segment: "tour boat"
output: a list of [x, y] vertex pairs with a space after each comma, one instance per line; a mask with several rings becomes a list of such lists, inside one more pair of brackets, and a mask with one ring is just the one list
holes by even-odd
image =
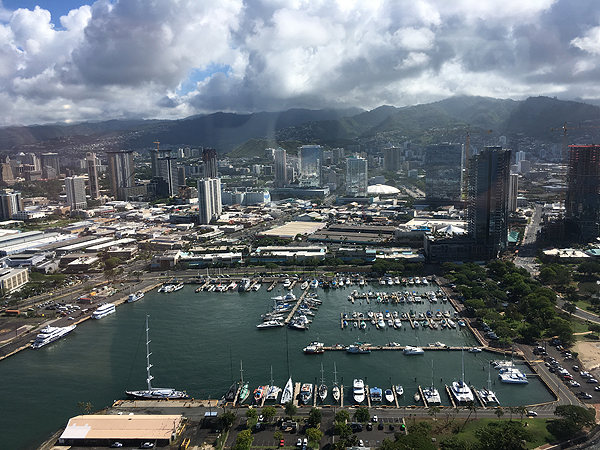
[[144, 297], [145, 293], [141, 291], [137, 291], [136, 293], [129, 294], [127, 301], [127, 302], [132, 303], [130, 302], [135, 302], [139, 300]]
[[101, 319], [111, 314], [116, 312], [116, 308], [114, 304], [110, 303], [106, 303], [101, 305], [92, 313], [91, 317], [94, 319]]
[[32, 349], [38, 349], [55, 341], [69, 334], [76, 328], [75, 324], [65, 327], [52, 327], [48, 325], [41, 330], [37, 335], [35, 340], [32, 345]]

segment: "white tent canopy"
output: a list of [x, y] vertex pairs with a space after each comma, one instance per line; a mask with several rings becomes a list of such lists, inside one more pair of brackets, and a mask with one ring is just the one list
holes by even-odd
[[396, 188], [392, 186], [380, 184], [378, 184], [374, 185], [368, 186], [367, 190], [368, 194], [381, 195], [387, 195], [398, 194], [400, 191]]

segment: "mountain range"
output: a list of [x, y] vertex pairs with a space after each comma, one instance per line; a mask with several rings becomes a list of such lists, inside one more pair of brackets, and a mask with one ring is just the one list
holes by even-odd
[[250, 114], [218, 113], [196, 116], [180, 120], [118, 120], [70, 125], [42, 125], [22, 127], [9, 127], [0, 129], [0, 149], [14, 151], [55, 150], [67, 144], [72, 147], [96, 142], [100, 146], [134, 149], [154, 147], [156, 141], [169, 146], [215, 147], [219, 153], [229, 153], [233, 156], [247, 156], [262, 155], [266, 147], [279, 145], [292, 149], [304, 143], [316, 143], [333, 146], [343, 146], [353, 143], [374, 146], [413, 140], [425, 143], [443, 140], [457, 142], [463, 139], [469, 129], [477, 132], [493, 130], [494, 135], [516, 136], [521, 134], [538, 140], [558, 142], [562, 139], [562, 126], [567, 124], [567, 133], [584, 133], [587, 139], [598, 141], [600, 120], [600, 107], [579, 101], [565, 101], [547, 97], [531, 97], [521, 101], [477, 97], [459, 96], [432, 103], [405, 107], [381, 106], [368, 112], [356, 108], [315, 110], [293, 109], [282, 112], [263, 112]]

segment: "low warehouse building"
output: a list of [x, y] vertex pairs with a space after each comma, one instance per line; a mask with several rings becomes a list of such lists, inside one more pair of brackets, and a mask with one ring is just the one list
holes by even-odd
[[109, 446], [118, 441], [125, 446], [138, 446], [144, 442], [152, 442], [157, 446], [168, 445], [174, 441], [182, 429], [183, 423], [183, 416], [179, 415], [80, 415], [70, 419], [57, 443], [62, 444], [80, 446]]

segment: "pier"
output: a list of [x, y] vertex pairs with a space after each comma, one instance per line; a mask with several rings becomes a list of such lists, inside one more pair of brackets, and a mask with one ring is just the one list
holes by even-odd
[[418, 389], [418, 391], [421, 399], [426, 409], [427, 408], [429, 407], [426, 399], [423, 393], [421, 386], [419, 384]]
[[478, 390], [473, 386], [470, 387], [475, 396], [483, 408], [486, 408], [486, 404], [480, 396]]
[[454, 398], [452, 394], [448, 385], [445, 385], [445, 389], [448, 396], [454, 408], [458, 407], [457, 406]]
[[298, 299], [297, 299], [296, 303], [284, 321], [285, 324], [289, 324], [289, 323], [298, 309], [304, 299], [310, 288], [307, 287], [302, 293]]

